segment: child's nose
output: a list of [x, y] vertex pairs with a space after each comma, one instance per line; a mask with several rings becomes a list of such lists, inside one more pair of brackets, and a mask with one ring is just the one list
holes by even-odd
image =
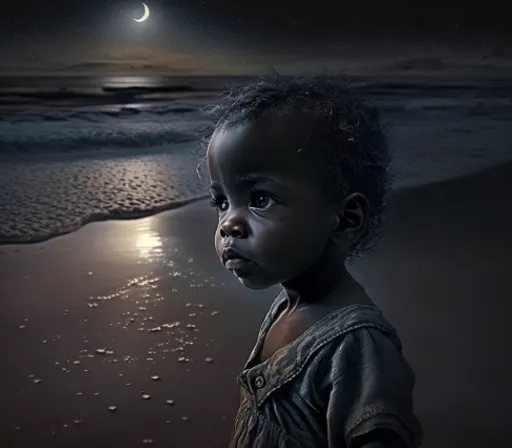
[[247, 238], [248, 232], [247, 225], [239, 218], [234, 217], [226, 219], [220, 227], [219, 231], [222, 238], [230, 237], [235, 238]]

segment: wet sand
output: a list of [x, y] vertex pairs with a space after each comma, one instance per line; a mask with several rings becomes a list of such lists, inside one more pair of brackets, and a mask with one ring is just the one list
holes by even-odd
[[[41, 244], [0, 247], [0, 297], [2, 301], [0, 399], [2, 403], [0, 445], [8, 447], [134, 447], [143, 445], [197, 448], [226, 446], [238, 398], [236, 377], [255, 340], [259, 324], [277, 290], [251, 293], [238, 284], [215, 259], [212, 240], [216, 217], [203, 200], [185, 207], [140, 220], [93, 223], [74, 233]], [[511, 358], [510, 354], [512, 297], [512, 213], [509, 194], [512, 189], [512, 165], [508, 165], [482, 174], [449, 182], [399, 192], [392, 198], [387, 231], [379, 252], [353, 266], [353, 271], [401, 334], [406, 354], [417, 373], [416, 410], [425, 427], [424, 447], [504, 448], [512, 446]]]

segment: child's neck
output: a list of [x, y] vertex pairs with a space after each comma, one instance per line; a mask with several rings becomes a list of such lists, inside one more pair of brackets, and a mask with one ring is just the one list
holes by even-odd
[[345, 255], [334, 248], [327, 248], [325, 252], [317, 263], [299, 277], [292, 281], [283, 283], [282, 286], [287, 294], [289, 302], [287, 308], [290, 311], [305, 306], [316, 304], [328, 306], [342, 306], [347, 305], [353, 302], [355, 296], [366, 295], [363, 288], [352, 276], [345, 267]]

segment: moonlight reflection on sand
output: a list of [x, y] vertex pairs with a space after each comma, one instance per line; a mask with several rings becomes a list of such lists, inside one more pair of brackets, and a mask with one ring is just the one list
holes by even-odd
[[141, 235], [137, 237], [136, 246], [139, 251], [140, 257], [144, 258], [148, 258], [162, 253], [162, 240], [157, 232], [149, 232], [145, 233], [141, 233]]
[[[102, 335], [102, 330], [94, 322], [96, 313], [107, 313], [113, 316], [118, 312], [117, 327], [126, 333], [141, 332], [141, 336], [135, 339], [136, 343], [126, 350], [126, 346], [121, 339], [103, 341], [101, 347], [95, 346], [81, 351], [78, 358], [82, 361], [78, 364], [87, 369], [93, 369], [98, 364], [114, 364], [121, 362], [128, 366], [144, 364], [150, 365], [148, 379], [154, 382], [166, 381], [167, 376], [155, 371], [157, 364], [162, 361], [172, 360], [185, 366], [179, 368], [188, 373], [196, 361], [191, 350], [193, 346], [198, 344], [203, 347], [209, 347], [216, 341], [200, 333], [202, 319], [214, 319], [220, 311], [208, 309], [202, 303], [182, 302], [178, 295], [179, 291], [192, 288], [215, 287], [213, 277], [194, 271], [194, 261], [191, 257], [180, 266], [172, 260], [166, 263], [166, 272], [159, 276], [152, 273], [133, 278], [124, 285], [109, 294], [90, 297], [87, 302], [90, 307], [95, 309], [86, 320], [91, 331], [91, 335], [84, 335], [84, 343], [91, 344], [92, 334]], [[137, 239], [136, 246], [146, 256], [150, 256], [150, 251], [161, 248], [162, 243], [156, 233], [147, 231]], [[173, 281], [174, 288], [168, 289], [161, 285], [170, 277]], [[214, 364], [214, 357], [206, 356], [198, 362]], [[153, 400], [153, 395], [145, 391], [141, 394], [142, 400]], [[182, 309], [174, 313], [169, 313], [169, 304]], [[161, 400], [169, 405], [174, 404], [174, 400], [165, 397]], [[172, 317], [185, 316], [185, 320], [173, 320]], [[165, 315], [160, 307], [167, 301]], [[123, 381], [127, 387], [133, 385], [124, 378]], [[108, 409], [113, 412], [119, 409], [113, 405]], [[188, 421], [188, 417], [182, 416], [181, 421]], [[145, 334], [155, 335], [148, 338]]]

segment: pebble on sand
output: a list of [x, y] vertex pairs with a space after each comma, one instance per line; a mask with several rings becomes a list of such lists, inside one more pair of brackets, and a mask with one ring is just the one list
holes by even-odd
[[142, 398], [145, 400], [151, 399], [151, 395], [149, 394], [142, 394]]

